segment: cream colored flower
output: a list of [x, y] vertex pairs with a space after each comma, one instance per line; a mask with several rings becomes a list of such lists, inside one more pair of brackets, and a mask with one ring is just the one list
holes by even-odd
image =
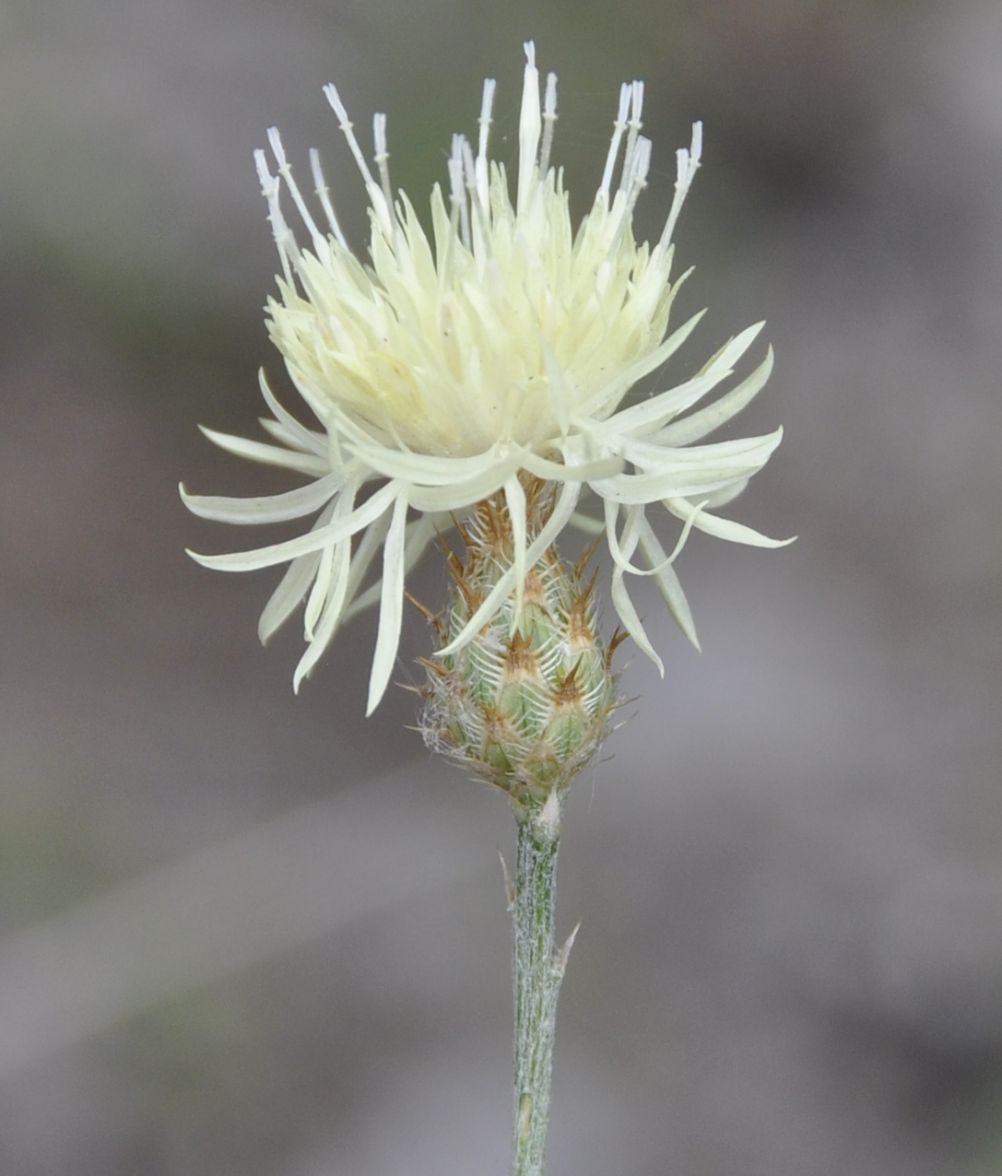
[[[514, 533], [515, 559], [443, 654], [459, 648], [494, 615], [566, 526], [604, 534], [613, 562], [611, 597], [622, 624], [644, 652], [664, 671], [627, 591], [626, 574], [651, 577], [685, 635], [697, 643], [690, 611], [672, 564], [691, 527], [736, 542], [778, 547], [778, 542], [708, 511], [734, 498], [770, 457], [782, 434], [694, 445], [737, 413], [764, 386], [772, 366], [771, 350], [749, 376], [708, 406], [688, 411], [730, 375], [761, 329], [758, 323], [729, 340], [692, 378], [651, 396], [628, 399], [637, 382], [663, 365], [691, 334], [699, 314], [667, 334], [671, 304], [686, 273], [671, 279], [674, 228], [701, 158], [701, 125], [694, 124], [691, 147], [678, 151], [674, 196], [661, 237], [654, 245], [635, 241], [631, 216], [650, 169], [651, 142], [640, 133], [643, 83], [624, 84], [601, 181], [587, 217], [574, 229], [561, 172], [549, 162], [556, 120], [556, 77], [547, 75], [543, 100], [531, 42], [526, 48], [514, 199], [504, 167], [488, 156], [494, 81], [485, 82], [476, 144], [455, 135], [448, 166], [449, 193], [432, 190], [430, 236], [406, 195], [390, 188], [385, 115], [375, 115], [373, 168], [366, 160], [336, 89], [325, 89], [366, 185], [370, 220], [369, 260], [356, 258], [340, 229], [316, 150], [310, 154], [318, 218], [293, 177], [277, 130], [269, 132], [275, 175], [262, 151], [255, 156], [283, 269], [267, 309], [270, 333], [314, 422], [306, 427], [277, 402], [262, 375], [261, 388], [272, 417], [261, 422], [277, 445], [205, 431], [224, 450], [306, 475], [307, 484], [275, 497], [242, 499], [182, 495], [189, 508], [201, 517], [240, 524], [274, 523], [319, 514], [307, 534], [251, 551], [193, 558], [213, 569], [240, 571], [290, 564], [262, 614], [259, 630], [263, 641], [305, 600], [306, 651], [295, 672], [294, 687], [309, 673], [343, 621], [370, 604], [379, 603], [379, 626], [367, 700], [370, 714], [384, 693], [399, 646], [405, 577], [435, 535], [491, 494], [503, 493]], [[556, 485], [552, 513], [537, 535], [527, 536], [523, 480], [528, 474]], [[668, 555], [648, 515], [652, 506], [683, 521], [681, 539]], [[286, 221], [282, 189], [306, 230], [303, 244]], [[587, 514], [585, 498], [599, 506], [598, 518]]]

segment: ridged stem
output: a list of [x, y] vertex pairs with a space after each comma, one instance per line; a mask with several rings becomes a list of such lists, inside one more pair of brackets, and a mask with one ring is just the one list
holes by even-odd
[[559, 807], [553, 794], [548, 803], [534, 813], [519, 816], [515, 881], [512, 899], [515, 1027], [514, 1126], [512, 1176], [543, 1176], [550, 1097], [553, 1044], [557, 1001], [570, 941], [559, 953], [554, 950], [555, 883], [559, 834]]

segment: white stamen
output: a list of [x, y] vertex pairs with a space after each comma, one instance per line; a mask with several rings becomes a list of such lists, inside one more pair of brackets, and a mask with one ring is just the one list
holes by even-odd
[[643, 136], [639, 136], [629, 159], [629, 172], [626, 171], [626, 162], [624, 158], [624, 174], [613, 205], [613, 223], [615, 227], [609, 246], [609, 255], [614, 255], [619, 249], [624, 235], [632, 220], [633, 212], [640, 194], [646, 186], [646, 179], [650, 166], [652, 147], [651, 141]]
[[376, 113], [374, 117], [373, 124], [375, 151], [374, 160], [376, 164], [384, 197], [389, 208], [393, 207], [393, 200], [389, 177], [388, 164], [389, 154], [387, 144], [386, 125], [387, 117], [385, 113]]
[[336, 88], [331, 82], [324, 86], [324, 93], [339, 119], [339, 128], [343, 133], [360, 172], [368, 188], [374, 186], [373, 178], [353, 130], [353, 124], [341, 99]]
[[342, 246], [347, 247], [347, 243], [342, 231], [331, 200], [329, 187], [326, 182], [322, 169], [320, 155], [316, 148], [310, 148], [309, 155], [316, 195], [327, 219], [331, 232]]
[[464, 185], [462, 155], [464, 139], [458, 134], [453, 136], [451, 152], [448, 162], [448, 170], [450, 182], [450, 198], [452, 203], [454, 217], [458, 211], [460, 238], [467, 249], [471, 249], [469, 214]]
[[536, 179], [537, 156], [541, 129], [541, 118], [538, 73], [535, 67], [534, 43], [526, 42], [524, 46], [527, 62], [524, 73], [519, 129], [518, 187], [516, 209], [517, 215], [522, 216], [528, 209]]
[[625, 128], [632, 90], [631, 84], [623, 83], [620, 90], [619, 107], [608, 152], [602, 179], [597, 197], [602, 196], [608, 199], [612, 178], [619, 152], [619, 148]]
[[674, 196], [667, 220], [658, 245], [659, 249], [663, 251], [671, 242], [674, 229], [687, 194], [701, 162], [702, 148], [702, 123], [698, 121], [693, 124], [690, 150], [682, 149], [677, 150], [677, 175]]
[[488, 209], [481, 202], [477, 187], [476, 166], [470, 143], [464, 137], [461, 142], [463, 169], [469, 201], [473, 250], [477, 257], [484, 258], [489, 254], [490, 244]]
[[329, 82], [324, 88], [324, 93], [339, 119], [339, 128], [343, 133], [360, 172], [364, 179], [371, 204], [384, 232], [388, 236], [393, 236], [394, 224], [392, 214], [392, 201], [387, 200], [380, 186], [376, 184], [354, 132], [353, 125], [335, 86]]
[[629, 130], [625, 151], [619, 189], [621, 191], [628, 191], [633, 178], [634, 166], [634, 155], [642, 122], [640, 117], [642, 109], [644, 88], [643, 83], [635, 80], [630, 86], [631, 100], [631, 116], [628, 124]]
[[254, 153], [254, 159], [262, 190], [268, 205], [268, 218], [279, 254], [285, 280], [291, 284], [293, 280], [290, 258], [290, 247], [295, 249], [295, 238], [285, 221], [281, 211], [279, 196], [280, 183], [277, 177], [270, 175], [264, 150], [256, 149]]
[[702, 150], [702, 134], [703, 128], [701, 120], [693, 123], [690, 152], [691, 160], [693, 167], [698, 167], [701, 162]]
[[548, 169], [556, 119], [556, 90], [557, 76], [552, 72], [547, 75], [543, 115], [543, 137], [540, 155], [539, 169], [540, 175], [545, 175]]
[[287, 187], [311, 239], [315, 251], [321, 253], [325, 243], [299, 188], [294, 179], [277, 128], [273, 127], [268, 130], [268, 138], [279, 172]]
[[486, 210], [489, 204], [489, 173], [487, 153], [496, 80], [485, 78], [480, 116], [478, 122], [479, 128], [478, 151], [475, 164], [478, 193], [482, 206]]

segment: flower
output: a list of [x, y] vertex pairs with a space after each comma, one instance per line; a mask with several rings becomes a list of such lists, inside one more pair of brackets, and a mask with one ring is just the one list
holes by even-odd
[[[782, 433], [694, 445], [741, 410], [765, 384], [772, 367], [771, 348], [752, 373], [710, 405], [688, 411], [730, 375], [762, 328], [758, 323], [726, 342], [693, 377], [649, 397], [628, 399], [638, 381], [660, 368], [691, 334], [701, 313], [667, 333], [671, 303], [687, 273], [672, 279], [673, 232], [701, 158], [701, 124], [693, 125], [691, 147], [677, 151], [677, 181], [664, 229], [656, 244], [638, 243], [631, 230], [634, 207], [648, 180], [652, 143], [641, 134], [642, 82], [624, 83], [602, 176], [590, 211], [574, 229], [561, 171], [549, 162], [556, 120], [556, 76], [549, 73], [542, 102], [533, 44], [528, 43], [519, 123], [517, 180], [513, 199], [504, 165], [488, 156], [494, 81], [485, 81], [476, 145], [456, 134], [448, 163], [449, 193], [432, 189], [430, 235], [406, 195], [390, 188], [385, 115], [374, 116], [374, 168], [369, 166], [335, 87], [324, 89], [366, 185], [370, 223], [368, 262], [356, 257], [341, 231], [316, 150], [310, 152], [319, 223], [292, 173], [277, 130], [268, 131], [275, 175], [262, 150], [255, 157], [283, 270], [267, 309], [269, 333], [315, 423], [305, 426], [276, 400], [262, 373], [261, 389], [272, 416], [261, 423], [276, 445], [203, 430], [213, 442], [237, 455], [289, 469], [310, 479], [300, 488], [262, 499], [181, 495], [197, 516], [239, 524], [273, 523], [318, 515], [307, 533], [251, 551], [192, 557], [210, 569], [244, 571], [289, 563], [260, 619], [263, 641], [304, 601], [306, 649], [293, 677], [296, 690], [345, 620], [378, 601], [379, 621], [367, 701], [370, 714], [388, 686], [401, 632], [405, 577], [434, 536], [490, 496], [501, 494], [511, 520], [514, 558], [440, 655], [454, 653], [491, 619], [568, 525], [605, 536], [613, 563], [611, 598], [623, 627], [664, 673], [626, 586], [626, 574], [652, 577], [677, 623], [695, 645], [695, 625], [672, 563], [692, 527], [728, 540], [769, 547], [780, 543], [709, 512], [736, 496], [777, 447]], [[553, 484], [553, 507], [541, 530], [528, 534], [524, 484], [529, 477]], [[684, 523], [675, 550], [668, 555], [647, 513], [657, 505]], [[307, 230], [303, 244], [286, 221], [282, 190]], [[601, 507], [601, 518], [579, 509], [588, 490]], [[380, 554], [382, 572], [365, 585]]]

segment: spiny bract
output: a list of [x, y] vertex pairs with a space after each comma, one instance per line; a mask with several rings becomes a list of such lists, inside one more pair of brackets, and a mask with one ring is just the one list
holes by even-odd
[[[523, 809], [538, 807], [553, 790], [565, 790], [605, 738], [616, 703], [616, 679], [609, 663], [620, 636], [605, 646], [597, 634], [593, 577], [585, 582], [586, 557], [569, 567], [551, 546], [476, 636], [454, 652], [424, 663], [429, 672], [421, 730], [428, 747], [447, 755], [506, 792]], [[465, 558], [448, 553], [455, 589], [447, 620], [433, 618], [443, 645], [463, 629], [512, 562], [512, 528], [503, 495], [483, 501], [468, 523], [459, 528]], [[534, 478], [526, 483], [527, 515], [536, 533], [552, 507], [552, 491]]]

